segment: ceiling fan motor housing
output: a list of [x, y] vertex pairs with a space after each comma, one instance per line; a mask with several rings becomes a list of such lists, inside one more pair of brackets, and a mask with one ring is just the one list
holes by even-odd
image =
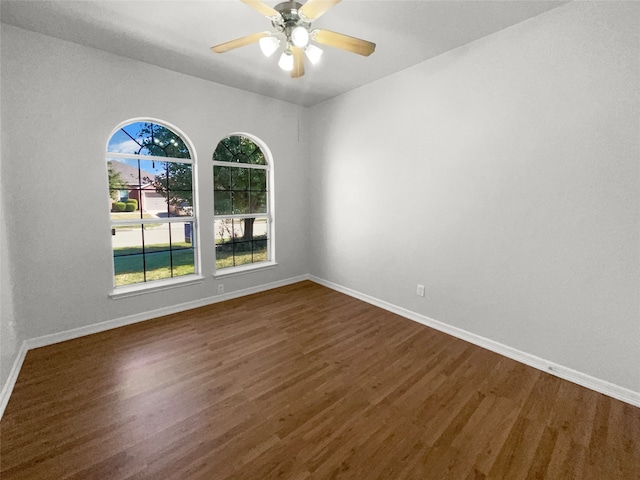
[[284, 33], [288, 39], [290, 39], [291, 31], [296, 27], [301, 26], [308, 30], [311, 24], [311, 21], [302, 17], [299, 12], [302, 5], [301, 3], [293, 1], [286, 1], [288, 2], [283, 2], [275, 6], [274, 9], [280, 14], [280, 18], [276, 18], [272, 19], [273, 27]]

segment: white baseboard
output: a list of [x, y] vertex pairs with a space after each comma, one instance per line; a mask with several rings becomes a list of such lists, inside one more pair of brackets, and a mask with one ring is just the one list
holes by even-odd
[[0, 395], [0, 417], [1, 419], [9, 400], [12, 393], [28, 349], [26, 341], [23, 341], [14, 361], [8, 378], [2, 388]]
[[193, 301], [161, 308], [95, 324], [81, 327], [61, 332], [26, 340], [27, 349], [32, 349], [50, 345], [92, 334], [98, 333], [120, 327], [137, 323], [148, 320], [228, 300], [281, 287], [309, 279], [309, 274], [296, 277], [222, 294], [204, 298]]
[[438, 321], [359, 292], [307, 274], [292, 278], [235, 291], [198, 300], [125, 317], [26, 340], [22, 344], [7, 380], [3, 386], [0, 395], [0, 419], [7, 405], [28, 350], [41, 347], [132, 324], [187, 310], [253, 294], [296, 283], [305, 280], [309, 280], [424, 325], [451, 335], [551, 374], [632, 405], [640, 407], [640, 393], [619, 386], [521, 351], [508, 346]]
[[231, 292], [154, 310], [65, 331], [25, 340], [22, 344], [11, 370], [9, 377], [3, 386], [0, 395], [0, 418], [2, 418], [28, 350], [46, 346], [92, 334], [101, 332], [179, 312], [224, 301], [300, 282], [309, 279], [309, 274]]
[[319, 284], [363, 301], [416, 322], [443, 332], [499, 354], [574, 383], [635, 406], [640, 407], [640, 393], [611, 383], [522, 351], [456, 327], [444, 323], [362, 293], [311, 275], [309, 279]]

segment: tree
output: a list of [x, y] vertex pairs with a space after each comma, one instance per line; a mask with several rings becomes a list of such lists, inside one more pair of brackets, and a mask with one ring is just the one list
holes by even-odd
[[[174, 161], [162, 162], [163, 172], [158, 174], [153, 181], [154, 188], [165, 197], [167, 204], [181, 206], [185, 204], [193, 207], [192, 164]], [[190, 153], [186, 145], [181, 138], [164, 126], [152, 123], [143, 123], [137, 138], [144, 139], [140, 142], [141, 146], [139, 153], [147, 153], [156, 157], [165, 157], [190, 159]]]
[[122, 178], [119, 172], [115, 170], [110, 162], [108, 162], [108, 175], [110, 195], [111, 199], [115, 200], [119, 200], [117, 191], [127, 189], [128, 185]]
[[[233, 165], [228, 167], [218, 165], [214, 166], [214, 179], [216, 214], [222, 215], [239, 214], [262, 213], [266, 211], [267, 194], [266, 181], [266, 170], [260, 169], [243, 168], [239, 164], [265, 165], [266, 161], [263, 153], [253, 141], [243, 136], [229, 136], [220, 141], [213, 155], [213, 160], [219, 162], [227, 162]], [[243, 241], [250, 241], [253, 237], [253, 228], [255, 217], [243, 218]]]

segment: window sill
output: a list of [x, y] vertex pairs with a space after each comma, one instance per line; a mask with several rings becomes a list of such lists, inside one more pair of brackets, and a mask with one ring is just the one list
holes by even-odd
[[113, 299], [119, 299], [171, 289], [199, 283], [203, 281], [205, 277], [198, 275], [189, 275], [178, 279], [159, 280], [130, 286], [118, 287], [111, 293], [108, 295]]
[[241, 275], [258, 271], [274, 268], [279, 264], [275, 263], [277, 262], [267, 261], [254, 264], [250, 264], [236, 267], [229, 267], [221, 270], [214, 273], [214, 278], [221, 278], [231, 276]]

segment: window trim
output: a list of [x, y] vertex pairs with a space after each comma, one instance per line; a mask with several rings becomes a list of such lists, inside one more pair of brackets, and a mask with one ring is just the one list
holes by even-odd
[[206, 278], [200, 274], [190, 274], [181, 276], [135, 284], [126, 285], [115, 288], [109, 295], [110, 298], [115, 299], [125, 298], [153, 292], [157, 292], [200, 283]]

